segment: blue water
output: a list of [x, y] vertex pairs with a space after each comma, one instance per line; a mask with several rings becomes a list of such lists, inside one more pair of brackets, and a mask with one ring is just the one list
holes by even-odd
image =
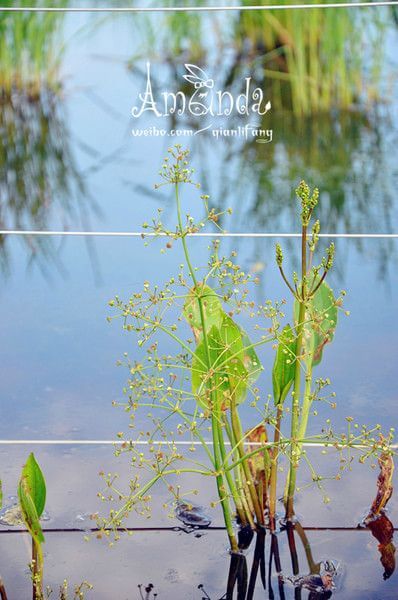
[[[122, 389], [129, 374], [115, 363], [126, 351], [133, 360], [142, 355], [133, 334], [123, 333], [120, 322], [107, 323], [108, 302], [116, 293], [126, 299], [147, 280], [160, 283], [175, 274], [184, 257], [177, 244], [163, 255], [164, 240], [156, 240], [147, 248], [139, 237], [2, 237], [2, 281], [0, 296], [2, 340], [0, 351], [0, 439], [115, 439], [116, 432], [128, 430], [128, 416], [119, 408], [112, 407], [112, 400], [123, 401]], [[166, 224], [173, 224], [175, 216], [170, 189], [152, 190], [163, 157], [173, 137], [133, 137], [130, 130], [137, 125], [129, 113], [143, 87], [149, 28], [157, 33], [164, 18], [154, 14], [143, 21], [133, 16], [94, 18], [84, 15], [67, 15], [65, 22], [66, 51], [62, 63], [63, 89], [58, 102], [60, 130], [55, 129], [68, 160], [63, 159], [69, 188], [48, 174], [49, 193], [39, 208], [40, 219], [26, 208], [17, 218], [13, 202], [2, 201], [3, 228], [85, 231], [136, 232], [162, 207]], [[218, 208], [233, 207], [233, 217], [222, 225], [232, 232], [297, 232], [298, 226], [294, 188], [302, 176], [321, 189], [319, 212], [325, 233], [396, 233], [398, 224], [396, 150], [398, 131], [396, 80], [397, 30], [390, 30], [387, 38], [385, 103], [365, 113], [325, 114], [302, 120], [272, 112], [264, 119], [273, 132], [273, 142], [265, 145], [234, 138], [216, 139], [205, 133], [180, 141], [190, 147], [197, 178]], [[397, 288], [397, 239], [340, 239], [336, 241], [336, 263], [329, 280], [334, 290], [347, 289], [346, 307], [351, 316], [341, 314], [333, 344], [326, 348], [317, 375], [331, 378], [331, 390], [336, 391], [336, 411], [321, 403], [309, 429], [316, 433], [330, 417], [338, 433], [346, 430], [346, 416], [354, 416], [358, 423], [381, 424], [385, 430], [396, 424]], [[222, 577], [209, 567], [209, 544], [188, 560], [185, 534], [179, 534], [178, 545], [163, 538], [146, 537], [140, 544], [139, 556], [124, 542], [114, 553], [122, 567], [113, 578], [93, 571], [93, 565], [110, 559], [101, 545], [85, 547], [80, 536], [66, 542], [49, 540], [49, 568], [53, 583], [68, 575], [73, 580], [86, 578], [96, 583], [95, 598], [113, 598], [115, 584], [125, 596], [134, 599], [139, 576], [151, 577], [153, 568], [150, 558], [164, 558], [164, 548], [172, 543], [174, 555], [155, 583], [170, 598], [196, 597], [192, 584], [211, 582], [206, 588], [213, 600], [221, 595], [226, 575], [224, 537], [210, 550]], [[97, 510], [98, 470], [118, 470], [110, 447], [35, 448], [49, 483], [49, 508], [53, 525], [70, 527], [77, 515]], [[323, 558], [331, 554], [345, 563], [343, 599], [394, 598], [394, 578], [383, 585], [375, 540], [366, 532], [355, 533], [356, 537], [328, 532], [314, 534], [314, 544]], [[356, 464], [349, 480], [332, 489], [334, 502], [327, 507], [309, 491], [298, 498], [298, 510], [306, 524], [355, 526], [376, 493], [376, 472]], [[288, 297], [274, 263], [274, 239], [228, 238], [221, 243], [225, 253], [236, 247], [243, 268], [259, 271], [260, 283], [253, 297], [260, 302]], [[15, 494], [17, 475], [29, 448], [1, 447], [1, 473], [7, 494]], [[176, 74], [159, 51], [156, 34], [150, 56], [156, 82], [170, 90], [181, 84], [183, 71]], [[13, 581], [21, 599], [26, 590], [12, 571], [16, 560], [28, 562], [21, 552], [22, 540], [5, 541], [1, 540], [8, 558], [1, 573]], [[229, 51], [219, 54], [209, 27], [209, 73], [220, 82], [232, 61]], [[266, 368], [259, 382], [263, 399], [271, 392], [272, 349], [266, 346], [258, 355]], [[207, 264], [208, 239], [190, 240], [194, 264]], [[282, 240], [289, 270], [297, 268], [298, 240]], [[194, 190], [188, 190], [183, 202], [196, 217], [202, 214], [202, 206]], [[168, 496], [160, 490], [153, 524], [170, 524], [159, 506]], [[40, 172], [42, 156], [27, 149], [32, 172]], [[203, 486], [201, 501], [207, 507], [214, 498], [214, 487]], [[245, 428], [253, 424], [253, 411], [243, 405], [242, 416]], [[155, 119], [144, 116], [139, 124], [143, 129], [152, 126]], [[334, 473], [335, 463], [331, 459], [324, 468]], [[251, 323], [242, 316], [241, 325], [251, 331]], [[351, 567], [351, 544], [355, 544], [356, 557]], [[213, 512], [214, 524], [220, 524], [220, 514]], [[137, 420], [137, 430], [145, 422], [143, 414]], [[303, 484], [308, 483], [308, 471], [303, 471]], [[135, 567], [131, 594], [131, 563]], [[164, 340], [165, 353], [174, 347]], [[171, 127], [171, 120], [161, 119], [165, 127]], [[397, 513], [394, 497], [390, 511]]]

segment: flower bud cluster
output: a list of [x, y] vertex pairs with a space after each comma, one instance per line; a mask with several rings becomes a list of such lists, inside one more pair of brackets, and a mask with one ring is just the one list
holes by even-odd
[[314, 252], [317, 244], [319, 240], [320, 226], [320, 222], [318, 219], [314, 224], [312, 228], [312, 236], [308, 243], [309, 248], [311, 252]]
[[308, 226], [311, 216], [313, 210], [316, 206], [318, 202], [319, 196], [319, 192], [318, 188], [314, 188], [312, 195], [310, 188], [306, 182], [302, 180], [299, 185], [296, 189], [296, 194], [301, 203], [302, 210], [301, 213], [301, 220], [303, 226]]
[[322, 265], [326, 271], [328, 271], [332, 268], [334, 260], [335, 250], [335, 246], [333, 242], [329, 245], [329, 246], [326, 251], [327, 253], [327, 257], [323, 259], [322, 264]]
[[280, 267], [281, 267], [283, 263], [283, 254], [282, 249], [279, 243], [277, 243], [276, 246], [276, 262], [279, 268]]

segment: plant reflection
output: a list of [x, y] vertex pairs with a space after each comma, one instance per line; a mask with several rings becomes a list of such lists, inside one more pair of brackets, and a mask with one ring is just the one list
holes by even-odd
[[[5, 230], [40, 230], [47, 229], [56, 209], [61, 215], [61, 228], [67, 229], [72, 222], [80, 221], [87, 224], [90, 206], [83, 198], [87, 198], [87, 192], [82, 178], [76, 166], [71, 148], [69, 132], [66, 123], [62, 101], [59, 96], [44, 88], [37, 97], [31, 98], [26, 91], [20, 89], [7, 98], [3, 96], [0, 117], [0, 194], [1, 198], [0, 227]], [[37, 260], [44, 271], [46, 261], [51, 261], [53, 265], [62, 272], [63, 268], [59, 258], [56, 243], [48, 237], [23, 237], [32, 260]], [[7, 268], [9, 236], [3, 236], [0, 240], [1, 248], [1, 258], [3, 269]]]
[[[90, 199], [83, 177], [76, 164], [65, 108], [60, 68], [64, 47], [61, 36], [62, 14], [20, 11], [0, 14], [0, 29], [2, 34], [0, 80], [0, 229], [5, 230], [50, 230], [55, 221], [57, 229], [66, 230], [80, 222], [84, 229], [89, 229], [89, 216], [95, 205]], [[29, 255], [29, 264], [35, 262], [45, 276], [50, 277], [49, 266], [64, 276], [65, 270], [60, 255], [61, 245], [54, 238], [39, 236], [22, 236], [22, 240]], [[0, 261], [3, 272], [7, 272], [10, 260], [10, 236], [4, 234], [0, 239]], [[90, 242], [88, 249], [92, 264], [96, 268], [95, 250]], [[29, 5], [41, 7], [40, 0], [36, 0]], [[65, 6], [65, 2], [57, 1], [56, 6]]]
[[[233, 56], [233, 60], [238, 63], [248, 57], [261, 56], [261, 68], [267, 76], [269, 88], [272, 92], [275, 107], [288, 109], [299, 115], [309, 114], [334, 109], [349, 109], [356, 102], [373, 102], [383, 95], [380, 85], [387, 27], [390, 21], [388, 10], [376, 10], [349, 11], [333, 7], [327, 11], [314, 8], [309, 11], [285, 10], [266, 10], [234, 11], [218, 14], [181, 13], [160, 15], [155, 19], [142, 15], [133, 21], [135, 33], [140, 39], [140, 47], [145, 57], [157, 59], [166, 57], [174, 62], [195, 62], [209, 63], [213, 56], [214, 48]], [[271, 4], [266, 0], [259, 5]], [[195, 0], [196, 5], [204, 4]]]
[[388, 580], [395, 570], [395, 548], [393, 541], [394, 528], [392, 523], [386, 514], [386, 506], [390, 499], [393, 493], [392, 480], [394, 469], [394, 464], [393, 457], [388, 454], [382, 454], [378, 460], [379, 466], [379, 472], [377, 482], [377, 494], [371, 506], [368, 514], [362, 523], [368, 528], [379, 543], [378, 548], [380, 555], [380, 560], [384, 568], [383, 578]]
[[[284, 600], [293, 593], [295, 600], [301, 600], [304, 592], [308, 593], [307, 600], [325, 600], [332, 597], [333, 593], [336, 589], [336, 579], [339, 575], [339, 565], [331, 560], [324, 560], [316, 562], [313, 557], [310, 543], [305, 530], [299, 522], [289, 523], [277, 533], [269, 533], [264, 529], [257, 532], [250, 570], [248, 566], [249, 559], [244, 554], [248, 547], [242, 546], [240, 552], [231, 555], [227, 583], [227, 591], [219, 600], [253, 600], [256, 596], [256, 591], [263, 590], [263, 596], [271, 600], [277, 599]], [[382, 557], [381, 561], [385, 570], [383, 577], [385, 579], [391, 576], [395, 568], [395, 548], [392, 543], [393, 529], [392, 523], [384, 514], [378, 521], [377, 528], [367, 525], [380, 543], [379, 548]], [[280, 545], [285, 531], [291, 561], [292, 575], [288, 574], [288, 567], [282, 564], [280, 553]], [[299, 558], [296, 541], [301, 543], [306, 559], [307, 567], [300, 572]], [[200, 585], [202, 600], [215, 600], [206, 590], [204, 586]]]
[[383, 513], [375, 520], [368, 522], [367, 526], [368, 528], [379, 543], [378, 548], [380, 555], [380, 561], [384, 568], [383, 579], [389, 579], [394, 572], [396, 563], [395, 558], [395, 553], [396, 549], [393, 540], [394, 529], [392, 523], [385, 513]]

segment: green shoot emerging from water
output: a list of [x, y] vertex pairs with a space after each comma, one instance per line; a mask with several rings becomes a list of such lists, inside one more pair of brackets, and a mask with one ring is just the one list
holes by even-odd
[[[48, 586], [44, 592], [43, 585], [43, 571], [44, 567], [43, 550], [43, 544], [45, 540], [40, 520], [44, 512], [46, 500], [46, 485], [44, 477], [40, 467], [33, 453], [31, 453], [22, 469], [18, 490], [19, 505], [22, 519], [31, 537], [32, 547], [32, 560], [30, 564], [30, 568], [32, 576], [32, 594], [33, 600], [43, 600], [52, 597], [52, 591]], [[77, 600], [85, 599], [86, 591], [91, 590], [93, 586], [86, 581], [74, 588], [73, 597]], [[68, 593], [68, 584], [66, 579], [60, 587], [58, 597], [62, 600], [66, 600], [70, 597]]]
[[33, 586], [33, 596], [34, 600], [42, 600], [43, 596], [43, 554], [42, 545], [45, 541], [40, 522], [40, 518], [45, 508], [46, 494], [46, 487], [44, 478], [41, 470], [32, 452], [23, 467], [18, 489], [18, 495], [21, 512], [23, 520], [31, 536], [32, 542], [32, 561], [31, 566]]

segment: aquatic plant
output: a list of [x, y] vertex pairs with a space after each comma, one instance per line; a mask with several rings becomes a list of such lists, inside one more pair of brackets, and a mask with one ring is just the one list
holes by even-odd
[[[314, 254], [319, 240], [320, 224], [318, 220], [313, 224], [311, 236], [308, 240], [308, 230], [314, 210], [318, 202], [319, 192], [315, 188], [311, 194], [309, 186], [302, 180], [296, 192], [301, 204], [301, 276], [294, 273], [292, 282], [288, 281], [283, 269], [283, 254], [280, 244], [276, 245], [276, 261], [282, 277], [294, 299], [295, 326], [294, 331], [287, 325], [284, 331], [285, 337], [280, 339], [274, 370], [274, 400], [278, 408], [278, 419], [276, 430], [280, 430], [281, 407], [291, 386], [295, 386], [292, 393], [290, 465], [285, 501], [287, 517], [291, 519], [293, 515], [293, 502], [296, 484], [296, 472], [301, 455], [302, 441], [305, 437], [311, 405], [317, 398], [321, 390], [328, 384], [328, 380], [318, 380], [315, 393], [313, 389], [313, 369], [321, 360], [324, 346], [332, 341], [337, 321], [338, 307], [342, 305], [343, 294], [336, 300], [325, 279], [333, 264], [335, 244], [331, 243], [320, 265], [312, 266]], [[304, 392], [301, 391], [302, 375], [305, 382]]]
[[41, 600], [43, 597], [43, 554], [42, 545], [44, 542], [44, 537], [40, 522], [40, 518], [44, 510], [46, 499], [46, 486], [43, 474], [32, 452], [23, 467], [18, 489], [18, 494], [19, 502], [22, 518], [30, 534], [32, 542], [32, 558], [31, 567], [33, 587], [33, 596], [34, 600]]
[[[188, 270], [188, 275], [181, 271], [177, 279], [171, 278], [163, 290], [145, 283], [143, 292], [135, 294], [126, 305], [118, 298], [111, 302], [121, 313], [127, 330], [139, 333], [139, 345], [143, 346], [157, 333], [164, 332], [180, 346], [182, 352], [174, 357], [159, 355], [157, 341], [149, 345], [146, 367], [140, 361], [129, 367], [133, 378], [129, 383], [134, 392], [131, 399], [133, 404], [142, 396], [144, 407], [146, 393], [150, 396], [149, 406], [161, 408], [182, 419], [178, 427], [181, 433], [185, 430], [202, 443], [212, 467], [206, 470], [199, 463], [196, 467], [172, 468], [182, 458], [175, 449], [170, 456], [164, 455], [161, 448], [155, 454], [156, 460], [152, 467], [156, 474], [149, 483], [136, 493], [133, 485], [131, 496], [121, 510], [111, 514], [111, 524], [119, 525], [122, 519], [143, 497], [143, 489], [148, 490], [154, 482], [178, 471], [214, 475], [232, 550], [238, 549], [230, 503], [231, 496], [242, 524], [264, 523], [264, 511], [249, 464], [245, 457], [244, 438], [237, 407], [250, 394], [256, 402], [258, 391], [254, 384], [262, 369], [256, 353], [258, 347], [274, 339], [274, 335], [263, 335], [253, 344], [246, 333], [232, 318], [233, 312], [224, 310], [223, 301], [230, 302], [238, 312], [251, 309], [246, 299], [246, 291], [239, 300], [232, 288], [250, 283], [251, 275], [245, 273], [229, 259], [219, 257], [218, 241], [214, 242], [209, 270], [204, 278], [199, 279], [188, 249], [187, 236], [204, 227], [204, 221], [196, 225], [189, 215], [183, 220], [179, 188], [184, 184], [193, 184], [193, 171], [188, 167], [187, 152], [177, 145], [166, 160], [160, 173], [163, 180], [162, 185], [173, 185], [174, 189], [178, 224], [175, 231], [165, 231], [160, 220], [144, 227], [181, 242]], [[163, 312], [177, 303], [182, 302], [180, 320], [185, 319], [193, 332], [188, 340], [177, 336], [177, 324], [165, 325]], [[163, 376], [147, 375], [145, 371], [153, 365], [161, 372], [165, 369], [170, 372], [170, 380], [166, 390]], [[258, 309], [260, 316], [275, 318], [279, 310], [268, 303]], [[203, 434], [210, 422], [213, 443], [211, 453]], [[206, 220], [216, 224], [221, 215], [209, 208]], [[208, 284], [210, 278], [217, 280], [220, 291], [216, 292]], [[187, 374], [191, 381], [191, 389], [183, 389]], [[233, 450], [227, 453], [225, 435]], [[203, 194], [202, 199], [207, 207], [208, 197]], [[161, 432], [164, 426], [159, 422], [156, 429]], [[181, 290], [172, 290], [175, 283]], [[269, 457], [264, 451], [264, 461]], [[141, 457], [138, 465], [145, 463]]]
[[[53, 591], [48, 585], [44, 590], [43, 581], [44, 560], [43, 551], [43, 545], [45, 541], [41, 520], [45, 519], [44, 513], [46, 500], [46, 485], [43, 473], [33, 453], [30, 454], [22, 469], [18, 487], [18, 503], [4, 508], [1, 515], [2, 523], [11, 526], [24, 524], [31, 539], [32, 559], [29, 564], [32, 580], [32, 594], [33, 600], [46, 600], [53, 597]], [[84, 581], [73, 588], [73, 599], [78, 600], [84, 600], [87, 591], [94, 587], [89, 583]], [[59, 588], [59, 600], [69, 600], [69, 585], [65, 579]], [[7, 600], [7, 595], [4, 583], [0, 576], [0, 600]], [[1, 495], [0, 497], [0, 509], [1, 507]]]
[[[124, 391], [128, 398], [122, 405], [131, 418], [129, 429], [139, 428], [134, 440], [119, 432], [120, 443], [115, 454], [129, 453], [134, 474], [125, 492], [117, 482], [118, 474], [103, 474], [106, 486], [98, 497], [111, 503], [110, 517], [97, 517], [103, 535], [109, 536], [113, 530], [116, 540], [127, 517], [133, 510], [149, 517], [151, 490], [156, 482], [164, 482], [177, 508], [185, 495], [173, 479], [185, 473], [215, 478], [218, 500], [213, 504], [221, 507], [232, 552], [239, 552], [242, 544], [236, 534], [235, 519], [242, 531], [258, 531], [265, 527], [275, 530], [278, 460], [285, 455], [289, 466], [284, 499], [287, 525], [293, 522], [297, 470], [303, 456], [310, 470], [312, 483], [318, 487], [328, 502], [323, 486], [325, 478], [317, 473], [303, 447], [304, 441], [322, 447], [335, 447], [343, 455], [357, 449], [361, 463], [369, 456], [391, 455], [392, 430], [387, 438], [379, 436], [379, 426], [371, 429], [364, 426], [353, 434], [349, 417], [347, 433], [335, 434], [328, 421], [320, 434], [307, 436], [307, 426], [313, 403], [322, 400], [335, 407], [333, 395], [324, 393], [330, 380], [319, 377], [314, 379], [313, 370], [321, 361], [325, 346], [332, 341], [345, 291], [336, 298], [325, 280], [333, 264], [334, 244], [330, 245], [318, 265], [315, 261], [320, 229], [318, 219], [310, 226], [320, 193], [302, 181], [296, 191], [301, 206], [301, 271], [290, 279], [285, 272], [282, 248], [276, 245], [276, 264], [294, 300], [293, 325], [282, 325], [286, 301], [257, 304], [250, 298], [249, 288], [259, 282], [255, 275], [245, 272], [236, 261], [236, 251], [222, 257], [217, 235], [209, 248], [211, 257], [205, 267], [194, 266], [188, 240], [208, 223], [217, 228], [222, 214], [209, 206], [209, 196], [201, 194], [206, 217], [196, 222], [184, 208], [181, 189], [187, 186], [199, 187], [188, 161], [188, 152], [177, 145], [170, 149], [160, 172], [161, 183], [154, 187], [173, 186], [177, 225], [172, 231], [163, 225], [160, 208], [158, 217], [144, 224], [143, 238], [146, 244], [157, 238], [165, 241], [164, 253], [179, 241], [184, 258], [177, 275], [170, 277], [163, 287], [145, 281], [142, 290], [134, 292], [126, 303], [117, 295], [109, 304], [116, 313], [108, 319], [121, 318], [124, 331], [136, 333], [143, 356], [120, 362], [129, 368], [129, 379]], [[258, 353], [265, 344], [272, 344], [275, 352], [272, 376], [273, 393], [264, 398], [264, 374]], [[245, 433], [242, 424], [240, 409], [245, 402], [260, 420]], [[180, 453], [176, 439], [187, 439], [192, 456], [200, 444], [208, 464]], [[288, 437], [283, 432], [282, 423], [291, 421]], [[143, 472], [148, 476], [143, 484], [139, 479]], [[332, 479], [340, 479], [343, 468]], [[148, 432], [148, 418], [154, 429]], [[161, 349], [168, 339], [170, 348]], [[148, 452], [142, 452], [142, 444], [147, 446]], [[293, 401], [287, 407], [289, 395]], [[273, 428], [273, 438], [267, 431]]]

